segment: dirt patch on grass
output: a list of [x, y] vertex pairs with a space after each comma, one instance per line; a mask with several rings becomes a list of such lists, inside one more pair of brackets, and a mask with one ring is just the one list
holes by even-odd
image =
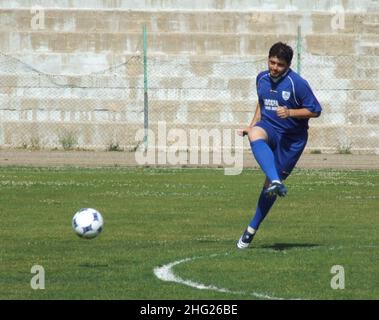
[[[88, 151], [38, 151], [16, 150], [0, 150], [0, 166], [34, 166], [45, 167], [64, 166], [87, 167], [128, 167], [143, 166], [135, 160], [135, 152], [110, 152]], [[302, 168], [309, 168], [356, 169], [379, 169], [379, 155], [373, 155], [335, 154], [308, 154], [304, 153], [299, 161], [297, 167]], [[208, 164], [203, 165], [199, 164], [191, 164], [188, 155], [188, 162], [180, 165], [175, 165], [175, 167], [231, 167], [222, 163], [212, 163], [212, 155]], [[243, 153], [243, 165], [245, 168], [254, 167], [258, 167], [250, 152]], [[166, 164], [157, 164], [156, 160], [146, 165], [153, 167], [171, 167], [170, 163]], [[155, 155], [155, 160], [159, 157]], [[198, 159], [202, 159], [199, 155]]]

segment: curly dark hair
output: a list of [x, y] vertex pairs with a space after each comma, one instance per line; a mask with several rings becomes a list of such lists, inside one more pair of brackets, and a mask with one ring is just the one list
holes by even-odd
[[269, 53], [269, 58], [272, 57], [276, 57], [279, 59], [285, 60], [286, 61], [288, 65], [290, 65], [293, 57], [293, 49], [288, 45], [282, 42], [277, 42], [270, 48]]

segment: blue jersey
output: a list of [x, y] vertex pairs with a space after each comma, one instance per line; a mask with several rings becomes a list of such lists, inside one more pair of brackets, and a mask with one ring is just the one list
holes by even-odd
[[258, 97], [261, 110], [261, 120], [266, 121], [281, 133], [298, 134], [306, 133], [308, 126], [308, 119], [287, 118], [283, 119], [277, 116], [276, 111], [278, 106], [286, 107], [289, 109], [295, 109], [306, 108], [312, 112], [320, 114], [322, 109], [317, 99], [313, 93], [307, 81], [300, 76], [291, 69], [290, 68], [284, 76], [277, 82], [275, 82], [270, 78], [269, 71], [262, 72], [257, 76], [256, 83]]

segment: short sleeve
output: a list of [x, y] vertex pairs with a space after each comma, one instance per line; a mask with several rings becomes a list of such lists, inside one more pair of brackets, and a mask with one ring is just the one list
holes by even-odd
[[296, 95], [297, 101], [301, 107], [306, 108], [310, 111], [318, 114], [319, 115], [321, 114], [322, 108], [320, 104], [314, 94], [309, 84], [306, 80], [305, 80], [297, 82]]

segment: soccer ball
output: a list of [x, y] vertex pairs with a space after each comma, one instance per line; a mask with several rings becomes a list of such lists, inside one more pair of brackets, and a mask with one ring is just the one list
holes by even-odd
[[78, 236], [83, 238], [90, 239], [97, 237], [101, 233], [103, 229], [103, 224], [104, 224], [102, 216], [97, 210], [90, 208], [85, 208], [76, 212], [72, 220], [72, 226], [75, 232]]

